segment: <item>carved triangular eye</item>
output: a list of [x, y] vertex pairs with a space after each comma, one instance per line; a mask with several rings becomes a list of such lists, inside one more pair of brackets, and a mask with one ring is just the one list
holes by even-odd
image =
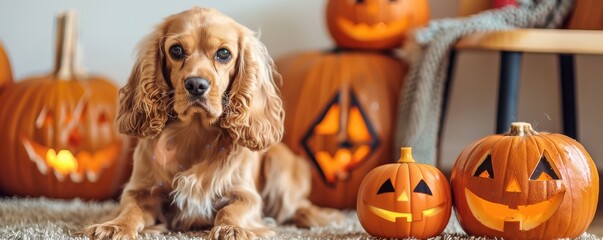
[[432, 193], [429, 187], [423, 179], [421, 179], [419, 183], [417, 185], [413, 191], [414, 192], [419, 193], [423, 193], [428, 195], [432, 195]]
[[560, 179], [554, 170], [552, 166], [544, 154], [543, 154], [539, 161], [539, 162], [535, 169], [530, 177], [530, 180], [544, 181], [551, 180], [558, 180]]
[[490, 178], [494, 178], [494, 174], [492, 166], [491, 156], [489, 153], [486, 157], [476, 170], [474, 174], [475, 177]]
[[387, 179], [387, 181], [385, 181], [379, 189], [377, 193], [378, 194], [386, 193], [391, 192], [395, 192], [394, 186], [393, 185], [390, 179]]

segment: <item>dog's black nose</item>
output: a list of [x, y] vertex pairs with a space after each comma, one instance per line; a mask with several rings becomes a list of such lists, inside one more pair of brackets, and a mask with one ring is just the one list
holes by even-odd
[[184, 83], [186, 89], [191, 95], [196, 96], [201, 96], [209, 89], [210, 85], [208, 80], [203, 78], [195, 77], [190, 77], [192, 78], [187, 78]]

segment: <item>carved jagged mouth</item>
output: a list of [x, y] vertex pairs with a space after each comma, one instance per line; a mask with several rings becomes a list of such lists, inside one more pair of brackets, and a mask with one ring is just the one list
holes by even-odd
[[402, 19], [394, 21], [387, 23], [382, 22], [375, 24], [371, 25], [364, 23], [356, 24], [349, 20], [344, 18], [337, 18], [337, 24], [340, 28], [344, 32], [349, 36], [357, 40], [364, 41], [382, 40], [383, 39], [393, 37], [401, 34], [408, 28], [409, 22], [407, 19]]
[[326, 151], [317, 151], [315, 156], [318, 164], [323, 171], [326, 179], [329, 183], [334, 183], [338, 180], [344, 180], [348, 178], [348, 171], [360, 163], [369, 155], [371, 150], [370, 146], [363, 144], [355, 150], [347, 149], [346, 148], [338, 149], [335, 154], [331, 154]]
[[[405, 218], [406, 222], [413, 222], [413, 213], [408, 213], [398, 212], [387, 210], [373, 206], [365, 202], [365, 204], [370, 211], [376, 215], [388, 221], [392, 222], [396, 222], [396, 219], [401, 218]], [[424, 217], [431, 216], [435, 215], [444, 209], [445, 202], [443, 202], [438, 205], [434, 207], [421, 211], [421, 215], [420, 218], [415, 217], [416, 221], [421, 221]]]
[[41, 145], [22, 137], [22, 143], [31, 161], [35, 163], [40, 173], [45, 175], [50, 169], [58, 180], [62, 182], [67, 175], [72, 182], [79, 183], [83, 181], [84, 177], [91, 182], [97, 182], [103, 169], [111, 165], [117, 158], [121, 149], [121, 142], [114, 143], [107, 147], [92, 153], [85, 151], [80, 151], [74, 156], [69, 150], [55, 150]]
[[519, 223], [519, 230], [524, 231], [531, 230], [547, 220], [557, 211], [564, 197], [564, 192], [557, 193], [552, 197], [547, 200], [531, 205], [518, 205], [516, 209], [503, 204], [490, 202], [478, 196], [468, 189], [465, 189], [467, 203], [471, 212], [476, 219], [486, 226], [492, 229], [503, 232], [505, 227], [505, 222], [515, 222]]

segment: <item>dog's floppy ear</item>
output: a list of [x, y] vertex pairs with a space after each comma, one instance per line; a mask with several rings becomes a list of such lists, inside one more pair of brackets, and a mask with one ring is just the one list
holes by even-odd
[[126, 134], [141, 137], [153, 137], [157, 135], [165, 125], [169, 117], [168, 112], [169, 89], [166, 81], [163, 75], [163, 65], [164, 61], [163, 46], [162, 42], [165, 34], [165, 30], [167, 26], [167, 21], [155, 28], [157, 29], [146, 37], [141, 43], [136, 62], [126, 85], [120, 89], [120, 96], [116, 124], [120, 132]]
[[279, 91], [274, 80], [281, 77], [275, 70], [274, 63], [266, 48], [254, 35], [249, 29], [239, 38], [239, 55], [237, 61], [237, 70], [228, 96], [228, 102], [220, 123], [222, 128], [227, 129], [230, 136], [234, 142], [253, 150], [262, 150], [281, 140], [283, 135], [284, 113]]

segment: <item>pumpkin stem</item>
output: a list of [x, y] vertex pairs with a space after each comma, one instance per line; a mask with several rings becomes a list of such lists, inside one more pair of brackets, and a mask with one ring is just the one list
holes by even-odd
[[412, 154], [412, 148], [410, 147], [401, 147], [401, 153], [400, 158], [398, 161], [398, 163], [412, 163], [416, 162], [413, 157]]
[[508, 132], [503, 135], [506, 136], [515, 136], [534, 135], [538, 135], [538, 133], [534, 130], [533, 129], [530, 123], [522, 122], [513, 122]]
[[77, 53], [77, 40], [78, 16], [76, 10], [69, 10], [58, 14], [57, 18], [55, 54], [55, 60], [54, 73], [59, 79], [66, 80], [73, 79], [74, 75], [77, 75], [76, 71], [78, 67], [76, 59]]

